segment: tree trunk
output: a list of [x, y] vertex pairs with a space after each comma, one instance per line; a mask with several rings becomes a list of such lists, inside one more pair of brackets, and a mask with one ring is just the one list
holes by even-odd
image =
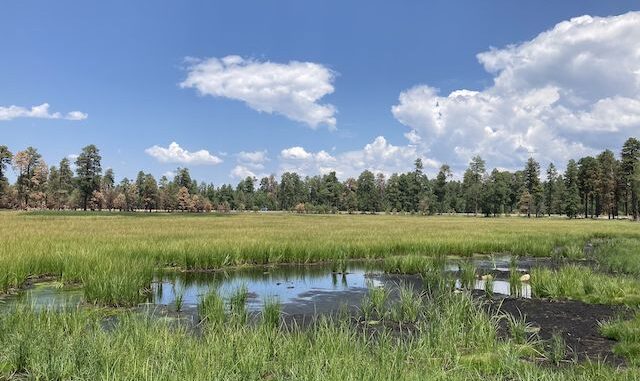
[[632, 190], [631, 199], [632, 197], [632, 210], [633, 220], [637, 220], [638, 218], [638, 203], [636, 191]]

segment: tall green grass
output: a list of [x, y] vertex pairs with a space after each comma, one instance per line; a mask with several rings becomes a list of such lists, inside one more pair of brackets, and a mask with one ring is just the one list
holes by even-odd
[[635, 275], [640, 275], [640, 239], [612, 239], [598, 245], [594, 258], [608, 270], [614, 272]]
[[112, 305], [133, 305], [144, 300], [150, 274], [156, 269], [169, 266], [189, 270], [204, 270], [249, 264], [330, 261], [335, 263], [336, 271], [344, 271], [346, 260], [354, 258], [386, 258], [401, 255], [414, 257], [416, 267], [421, 267], [422, 258], [504, 252], [521, 255], [550, 256], [560, 248], [575, 256], [587, 240], [596, 238], [639, 239], [640, 231], [635, 224], [624, 221], [577, 221], [541, 219], [492, 219], [457, 217], [379, 216], [304, 216], [284, 214], [217, 216], [213, 214], [195, 217], [179, 214], [157, 214], [141, 217], [135, 214], [103, 213], [34, 213], [0, 212], [0, 293], [22, 285], [28, 277], [51, 275], [72, 282], [83, 282], [87, 288], [87, 299], [93, 303]]
[[[111, 283], [115, 285], [89, 292], [88, 299], [106, 304], [134, 304], [141, 299], [136, 294], [146, 287], [147, 274], [159, 267], [174, 266], [189, 270], [215, 269], [235, 265], [293, 262], [335, 261], [337, 270], [343, 271], [345, 260], [349, 258], [382, 258], [395, 255], [434, 256], [500, 252], [547, 257], [558, 247], [577, 246], [594, 237], [616, 237], [639, 238], [640, 233], [634, 224], [621, 221], [577, 221], [522, 219], [489, 219], [454, 217], [368, 216], [302, 216], [285, 214], [265, 215], [246, 214], [222, 217], [211, 215], [197, 217], [174, 214], [159, 214], [142, 218], [134, 214], [102, 213], [89, 214], [0, 212], [0, 292], [19, 286], [30, 276], [48, 274], [74, 281]], [[142, 277], [127, 285], [119, 276], [125, 269]], [[125, 301], [112, 297], [115, 290], [130, 288]], [[111, 262], [110, 266], [99, 266], [102, 261]], [[108, 272], [108, 275], [93, 275], [97, 272]]]
[[[419, 312], [425, 317], [418, 324], [419, 336], [398, 337], [385, 329], [373, 336], [355, 330], [346, 322], [323, 319], [307, 329], [280, 330], [264, 325], [217, 325], [215, 329], [205, 329], [196, 334], [184, 326], [129, 312], [117, 314], [114, 322], [105, 330], [102, 311], [86, 309], [70, 311], [35, 311], [23, 306], [8, 313], [0, 313], [0, 379], [43, 379], [160, 380], [171, 379], [208, 380], [212, 379], [231, 380], [455, 380], [481, 379], [486, 380], [637, 380], [638, 367], [614, 368], [598, 363], [576, 364], [557, 368], [536, 365], [531, 359], [531, 348], [514, 340], [504, 340], [497, 337], [498, 316], [488, 315], [483, 307], [466, 294], [445, 293], [428, 298]], [[203, 324], [215, 324], [207, 320]]]
[[588, 303], [611, 304], [622, 304], [630, 306], [640, 306], [640, 280], [631, 277], [615, 276], [596, 272], [590, 268], [582, 266], [570, 265], [556, 270], [540, 268], [533, 269], [530, 280], [533, 296], [541, 298], [565, 298], [583, 301]]
[[212, 326], [219, 326], [225, 323], [226, 317], [224, 302], [217, 290], [213, 290], [203, 296], [199, 304], [199, 311], [200, 319]]
[[626, 357], [633, 365], [640, 366], [640, 315], [637, 315], [634, 319], [626, 321], [622, 320], [618, 320], [610, 322], [606, 322], [602, 323], [601, 330], [602, 334], [605, 336], [618, 341], [614, 348], [614, 352], [619, 355]]

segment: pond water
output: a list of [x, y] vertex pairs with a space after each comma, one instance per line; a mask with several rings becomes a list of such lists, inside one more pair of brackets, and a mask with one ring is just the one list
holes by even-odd
[[[182, 297], [182, 311], [196, 311], [201, 297], [211, 290], [217, 289], [220, 295], [226, 298], [241, 287], [246, 287], [248, 294], [247, 307], [249, 311], [262, 310], [265, 300], [272, 298], [279, 300], [285, 313], [296, 314], [320, 314], [334, 311], [341, 305], [357, 307], [371, 286], [393, 288], [402, 283], [412, 283], [418, 291], [422, 286], [419, 276], [386, 274], [382, 270], [380, 262], [349, 262], [345, 273], [333, 273], [330, 265], [289, 265], [245, 268], [223, 271], [194, 273], [172, 272], [159, 273], [151, 284], [152, 291], [148, 301], [143, 306], [154, 308], [165, 308], [176, 305], [176, 298]], [[37, 308], [75, 308], [83, 302], [82, 289], [66, 290], [56, 282], [38, 283], [20, 294], [0, 299], [0, 307], [18, 304], [29, 304]], [[510, 287], [508, 279], [511, 258], [507, 255], [498, 257], [475, 257], [471, 259], [479, 274], [493, 273], [493, 290], [495, 294], [510, 295]], [[525, 259], [518, 260], [517, 269], [523, 274], [529, 272], [532, 267], [551, 265], [547, 259]], [[451, 258], [447, 264], [448, 271], [455, 273], [458, 269], [459, 260]], [[520, 297], [531, 298], [531, 290], [529, 284], [524, 282]], [[485, 290], [485, 282], [478, 278], [475, 282], [475, 289]]]

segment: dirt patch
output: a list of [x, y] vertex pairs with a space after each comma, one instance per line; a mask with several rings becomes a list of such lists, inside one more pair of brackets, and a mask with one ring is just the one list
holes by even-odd
[[[600, 332], [600, 323], [620, 317], [631, 318], [631, 313], [625, 307], [594, 304], [588, 304], [577, 301], [565, 300], [557, 301], [542, 299], [524, 299], [506, 298], [501, 300], [495, 299], [486, 304], [490, 311], [500, 311], [517, 317], [521, 315], [526, 317], [526, 321], [539, 328], [538, 336], [543, 340], [547, 341], [551, 339], [554, 333], [561, 334], [568, 348], [566, 361], [576, 359], [580, 361], [599, 359], [613, 365], [624, 365], [624, 359], [614, 354], [612, 350], [617, 341], [602, 336]], [[500, 334], [505, 337], [509, 335], [506, 321], [501, 321]]]

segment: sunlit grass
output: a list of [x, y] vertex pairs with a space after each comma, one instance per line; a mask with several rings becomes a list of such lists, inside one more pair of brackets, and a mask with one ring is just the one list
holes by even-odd
[[0, 293], [19, 286], [29, 277], [45, 274], [84, 284], [87, 300], [93, 303], [112, 305], [131, 305], [144, 301], [154, 269], [170, 266], [188, 270], [214, 269], [249, 264], [332, 261], [337, 272], [345, 271], [347, 258], [386, 258], [408, 254], [414, 263], [398, 263], [404, 267], [398, 271], [425, 270], [427, 279], [434, 264], [425, 263], [425, 257], [440, 258], [446, 255], [468, 256], [479, 253], [507, 253], [536, 256], [549, 256], [560, 251], [576, 256], [581, 254], [580, 249], [588, 239], [609, 237], [626, 238], [640, 238], [640, 228], [627, 221], [604, 221], [552, 219], [445, 217], [339, 215], [323, 216], [280, 214], [245, 214], [221, 216], [213, 214], [194, 216], [179, 213], [150, 215], [109, 213], [36, 213], [0, 212]]
[[614, 352], [629, 359], [632, 364], [636, 365], [640, 365], [640, 315], [637, 315], [634, 319], [626, 321], [621, 320], [603, 323], [601, 327], [601, 331], [604, 336], [614, 339], [618, 341], [614, 348]]
[[[487, 314], [481, 305], [467, 294], [444, 293], [429, 298], [419, 307], [418, 336], [398, 337], [383, 329], [373, 336], [354, 329], [344, 322], [323, 318], [307, 329], [275, 329], [272, 324], [221, 325], [212, 320], [203, 320], [204, 326], [215, 325], [214, 329], [205, 329], [196, 334], [184, 326], [129, 312], [117, 313], [113, 327], [105, 329], [102, 322], [106, 315], [102, 310], [83, 309], [70, 311], [34, 310], [21, 305], [9, 313], [0, 314], [0, 379], [124, 379], [255, 380], [259, 379], [288, 380], [470, 380], [634, 380], [638, 375], [637, 368], [614, 368], [595, 362], [554, 368], [536, 365], [531, 359], [536, 350], [519, 332], [513, 339], [501, 339], [497, 337], [498, 316]], [[550, 361], [560, 362], [564, 355], [564, 344], [558, 340], [548, 356]], [[276, 308], [268, 320], [274, 323]]]
[[589, 303], [612, 304], [622, 304], [634, 307], [640, 305], [640, 280], [631, 277], [610, 275], [596, 272], [587, 267], [571, 265], [557, 270], [537, 268], [532, 271], [530, 280], [533, 296], [541, 298], [565, 298], [583, 301]]

